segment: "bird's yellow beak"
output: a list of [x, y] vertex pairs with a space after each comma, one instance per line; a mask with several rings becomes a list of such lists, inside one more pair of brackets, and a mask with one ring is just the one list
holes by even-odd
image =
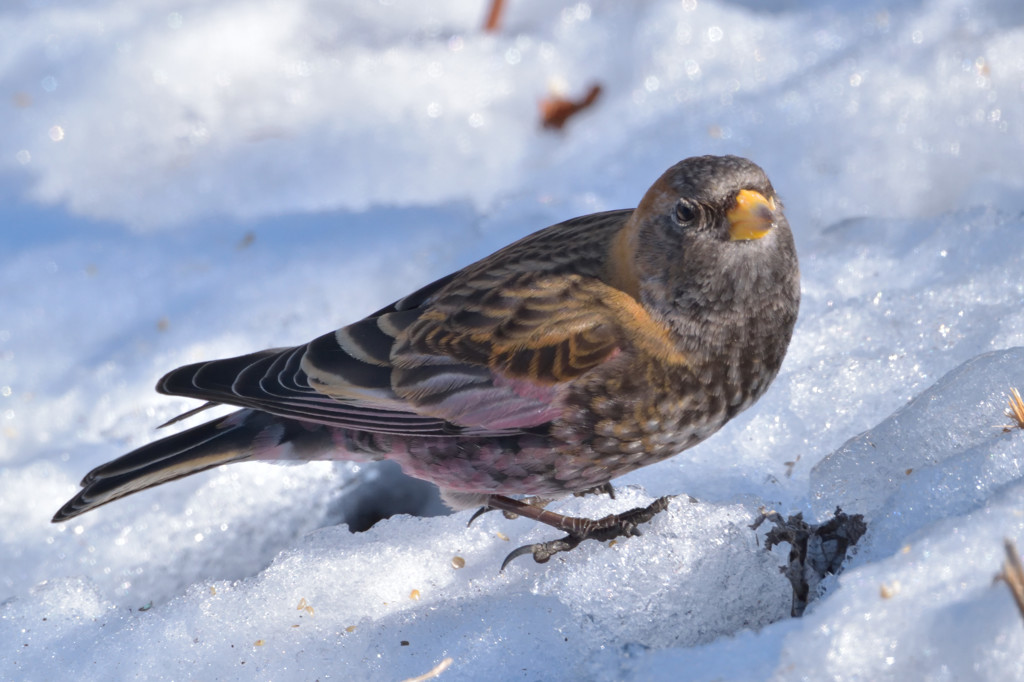
[[734, 206], [727, 212], [731, 240], [750, 240], [759, 239], [768, 234], [774, 225], [774, 212], [776, 205], [773, 198], [766, 199], [761, 193], [753, 190], [741, 190], [737, 195]]

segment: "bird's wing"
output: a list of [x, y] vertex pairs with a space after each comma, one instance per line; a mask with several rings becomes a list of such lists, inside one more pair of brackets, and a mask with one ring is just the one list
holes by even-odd
[[[376, 335], [385, 346], [393, 342], [393, 335], [421, 313], [419, 308], [428, 297], [449, 282], [455, 273], [430, 284], [361, 321], [297, 347], [270, 349], [237, 357], [196, 363], [177, 368], [160, 379], [156, 388], [159, 393], [204, 399], [207, 403], [167, 422], [165, 426], [218, 404], [227, 404], [250, 408], [300, 420], [384, 433], [434, 435], [447, 435], [459, 431], [441, 419], [417, 414], [388, 396], [380, 387], [388, 382], [388, 368], [350, 356], [338, 346], [337, 337], [348, 332], [356, 338], [366, 340], [367, 334]], [[313, 389], [301, 365], [306, 354], [322, 356], [338, 362], [347, 357], [346, 370], [352, 381], [351, 391], [365, 394], [364, 399], [340, 400]]]
[[517, 431], [547, 423], [560, 414], [568, 383], [617, 353], [622, 335], [607, 307], [594, 292], [611, 288], [595, 280], [574, 275], [543, 278], [529, 277], [531, 283], [479, 291], [479, 296], [462, 297], [461, 291], [442, 297], [412, 318], [411, 311], [391, 313], [347, 327], [311, 343], [301, 363], [311, 387], [342, 402], [406, 410], [478, 433]]
[[[545, 243], [546, 230], [462, 271], [441, 280], [360, 321], [295, 348], [270, 350], [236, 358], [186, 366], [167, 375], [157, 387], [161, 392], [244, 406], [298, 419], [379, 432], [431, 435], [515, 433], [543, 425], [560, 415], [569, 382], [616, 355], [633, 334], [629, 328], [647, 316], [637, 302], [596, 276], [607, 239], [594, 239], [593, 229], [609, 230], [620, 224], [629, 211], [594, 215], [589, 225], [576, 220], [559, 226], [558, 243]], [[567, 242], [593, 244], [589, 251], [575, 254], [570, 267], [546, 254]], [[588, 231], [586, 240], [572, 240], [576, 231]]]

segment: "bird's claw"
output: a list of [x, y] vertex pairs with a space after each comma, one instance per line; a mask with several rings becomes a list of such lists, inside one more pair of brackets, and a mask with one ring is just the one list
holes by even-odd
[[571, 532], [562, 539], [522, 546], [509, 553], [502, 563], [500, 571], [504, 570], [511, 561], [526, 554], [532, 554], [536, 563], [545, 563], [555, 554], [572, 550], [585, 540], [591, 539], [603, 542], [612, 540], [619, 537], [633, 537], [643, 535], [637, 526], [649, 521], [656, 515], [667, 508], [672, 496], [662, 496], [646, 507], [632, 509], [619, 514], [610, 515], [598, 520], [581, 519], [585, 522], [580, 532]]
[[519, 547], [508, 554], [501, 565], [500, 572], [504, 570], [511, 561], [526, 554], [532, 554], [536, 563], [545, 563], [555, 554], [573, 549], [587, 537], [568, 535], [564, 538], [542, 543], [536, 543]]
[[475, 520], [484, 514], [491, 511], [495, 511], [495, 508], [487, 506], [482, 506], [474, 512], [470, 518], [467, 523], [467, 528], [471, 526]]
[[[470, 527], [476, 519], [486, 513], [498, 510], [494, 507], [484, 506], [476, 510], [467, 522], [467, 527]], [[508, 520], [514, 520], [520, 516], [513, 512], [502, 510], [503, 516]]]

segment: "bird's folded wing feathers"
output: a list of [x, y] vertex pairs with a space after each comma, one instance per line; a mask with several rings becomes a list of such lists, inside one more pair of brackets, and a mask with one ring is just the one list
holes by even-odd
[[244, 356], [189, 365], [173, 370], [160, 380], [156, 389], [164, 394], [185, 396], [250, 408], [282, 416], [334, 426], [366, 430], [383, 433], [435, 435], [444, 435], [451, 429], [443, 420], [419, 415], [413, 412], [379, 408], [373, 405], [334, 399], [319, 392], [309, 386], [305, 374], [298, 365], [307, 347], [264, 351]]
[[623, 311], [622, 298], [637, 308], [635, 301], [590, 273], [565, 272], [554, 259], [539, 267], [525, 268], [517, 261], [548, 252], [548, 234], [573, 242], [571, 232], [597, 229], [612, 231], [629, 212], [599, 213], [597, 225], [580, 220], [564, 223], [562, 235], [543, 230], [481, 262], [429, 285], [367, 318], [295, 348], [270, 350], [230, 359], [195, 364], [170, 372], [157, 387], [161, 392], [238, 405], [298, 419], [375, 432], [430, 435], [495, 435], [519, 432], [546, 424], [560, 414], [569, 382], [614, 356], [623, 343]]
[[[558, 416], [568, 383], [607, 359], [618, 350], [619, 336], [614, 319], [595, 291], [609, 288], [600, 282], [577, 276], [549, 277], [478, 290], [478, 296], [464, 295], [461, 287], [448, 295], [443, 294], [413, 320], [393, 319], [406, 313], [388, 313], [375, 325], [380, 335], [375, 337], [369, 319], [336, 332], [333, 346], [325, 336], [311, 344], [301, 364], [312, 387], [324, 394], [343, 400], [366, 402], [402, 408], [477, 432], [507, 431], [538, 426]], [[388, 372], [375, 387], [360, 381], [358, 364], [371, 365]], [[393, 331], [386, 366], [380, 346]]]

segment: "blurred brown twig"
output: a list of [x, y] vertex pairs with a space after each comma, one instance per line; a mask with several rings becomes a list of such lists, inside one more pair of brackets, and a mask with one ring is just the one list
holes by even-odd
[[503, 14], [505, 2], [504, 0], [492, 0], [490, 7], [484, 26], [484, 32], [493, 32], [497, 31], [500, 23], [501, 15]]
[[600, 84], [593, 84], [585, 97], [577, 101], [572, 101], [557, 95], [553, 95], [543, 99], [540, 103], [541, 122], [543, 128], [558, 130], [562, 129], [568, 119], [580, 111], [587, 108], [593, 104], [602, 91]]

